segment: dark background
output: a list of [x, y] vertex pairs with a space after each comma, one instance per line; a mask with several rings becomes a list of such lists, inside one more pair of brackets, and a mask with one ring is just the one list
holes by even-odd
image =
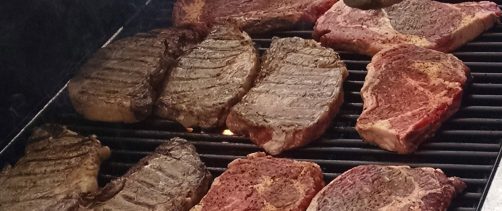
[[[161, 23], [150, 20], [164, 14], [158, 14], [163, 11], [158, 9], [159, 3], [150, 3], [151, 9], [140, 10], [145, 4], [146, 0], [1, 0], [0, 5], [0, 147], [4, 146], [43, 106], [67, 81], [75, 72], [80, 64], [109, 39], [124, 24], [132, 25], [129, 29], [138, 27], [147, 29], [159, 25], [167, 25], [167, 23]], [[138, 14], [138, 10], [144, 13], [141, 19], [136, 18], [132, 23], [127, 21]], [[127, 31], [121, 35], [127, 35]]]

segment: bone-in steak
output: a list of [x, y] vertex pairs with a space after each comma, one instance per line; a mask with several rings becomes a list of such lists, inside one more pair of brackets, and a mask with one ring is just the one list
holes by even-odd
[[501, 12], [496, 3], [486, 1], [452, 4], [442, 3], [430, 0], [405, 0], [400, 3], [383, 9], [373, 10], [361, 10], [349, 7], [342, 1], [337, 2], [331, 9], [318, 19], [314, 31], [314, 37], [319, 40], [323, 45], [369, 55], [373, 55], [383, 48], [398, 44], [412, 44], [444, 52], [450, 52], [476, 37], [484, 31], [488, 29], [498, 22]]
[[356, 124], [356, 129], [364, 140], [378, 145], [382, 148], [400, 153], [410, 153], [416, 150], [418, 146], [434, 133], [443, 122], [457, 111], [460, 105], [464, 86], [467, 80], [468, 68], [464, 63], [452, 55], [411, 45], [399, 45], [399, 46], [383, 50], [376, 54], [367, 68], [368, 72], [361, 93], [364, 103], [363, 111]]
[[190, 25], [202, 29], [206, 28], [216, 22], [230, 21], [236, 23], [245, 31], [251, 33], [262, 33], [271, 30], [285, 28], [302, 21], [313, 23], [317, 20], [317, 18], [330, 8], [337, 0], [277, 0], [273, 1], [267, 0], [254, 0], [250, 1], [244, 0], [177, 0], [174, 7], [173, 16], [175, 25], [179, 26]]
[[180, 57], [178, 64], [174, 67], [166, 80], [157, 103], [156, 114], [161, 117], [176, 120], [186, 127], [195, 127], [210, 128], [223, 126], [230, 107], [237, 103], [250, 88], [257, 74], [259, 65], [258, 55], [251, 39], [245, 32], [241, 32], [237, 27], [219, 25], [214, 27], [206, 39], [188, 53]]
[[156, 94], [155, 90], [162, 79], [167, 69], [174, 64], [176, 59], [190, 43], [197, 41], [199, 36], [190, 30], [173, 28], [171, 29], [154, 30], [147, 33], [142, 33], [116, 41], [106, 47], [99, 50], [85, 63], [78, 74], [70, 81], [68, 88], [71, 100], [75, 110], [86, 118], [92, 120], [112, 122], [136, 122], [142, 120], [151, 113]]
[[320, 168], [317, 164], [308, 162], [303, 162], [280, 158], [274, 158], [263, 153], [253, 153], [242, 159], [238, 159], [233, 161], [228, 165], [228, 169], [220, 176], [216, 178], [207, 194], [191, 211], [243, 211], [247, 210], [260, 211], [279, 210], [300, 211], [305, 210], [316, 193], [324, 186], [324, 182], [322, 172]]
[[18, 210], [22, 211], [29, 210], [67, 210], [78, 206], [79, 197], [98, 191], [97, 176], [101, 161], [105, 159], [109, 156], [110, 152], [107, 147], [102, 147], [100, 143], [94, 136], [88, 137], [81, 136], [59, 125], [46, 125], [39, 128], [35, 129], [29, 143], [26, 147], [24, 156], [16, 163], [14, 167], [7, 166], [0, 174], [0, 210], [6, 210], [13, 211]]
[[335, 51], [322, 47], [315, 41], [295, 37], [293, 38], [274, 38], [270, 47], [266, 52], [262, 61], [262, 68], [256, 84], [242, 100], [232, 108], [227, 120], [227, 126], [233, 133], [249, 135], [252, 141], [271, 154], [278, 154], [285, 150], [302, 146], [321, 136], [338, 110], [343, 101], [343, 81], [349, 75], [345, 65]]
[[408, 166], [391, 166], [366, 165], [353, 168], [346, 172], [336, 178], [319, 192], [312, 201], [307, 211], [345, 211], [349, 210], [356, 211], [401, 211], [405, 210], [422, 211], [433, 211], [431, 210], [443, 211], [447, 209], [452, 199], [459, 193], [465, 189], [465, 183], [458, 178], [454, 177], [447, 177], [440, 169], [426, 168], [411, 168]]
[[87, 207], [93, 210], [129, 210], [133, 211], [150, 210], [186, 211], [198, 203], [207, 191], [211, 180], [211, 176], [197, 154], [194, 146], [185, 140], [180, 138], [174, 138], [161, 145], [150, 155], [142, 159], [123, 176], [107, 184], [94, 199], [91, 199], [91, 205]]

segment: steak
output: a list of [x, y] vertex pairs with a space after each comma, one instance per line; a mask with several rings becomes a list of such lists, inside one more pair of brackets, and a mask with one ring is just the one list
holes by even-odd
[[259, 66], [258, 55], [251, 39], [245, 32], [241, 32], [237, 27], [219, 25], [214, 27], [206, 39], [185, 55], [181, 56], [178, 63], [165, 81], [162, 91], [157, 103], [156, 114], [161, 117], [175, 120], [187, 127], [215, 128], [223, 126], [230, 107], [237, 103], [250, 88], [257, 74]]
[[363, 139], [370, 143], [374, 143], [387, 150], [402, 153], [410, 153], [416, 150], [418, 146], [428, 138], [432, 136], [441, 124], [458, 110], [461, 103], [463, 88], [466, 84], [469, 68], [453, 55], [405, 44], [383, 50], [376, 54], [372, 59], [371, 63], [367, 66], [368, 72], [361, 93], [364, 104], [362, 113], [357, 121], [356, 129]]
[[251, 210], [255, 211], [266, 210], [281, 210], [298, 211], [305, 210], [316, 193], [324, 186], [324, 182], [322, 172], [319, 166], [315, 163], [295, 161], [290, 159], [274, 158], [263, 153], [252, 153], [245, 158], [234, 160], [228, 165], [228, 169], [215, 179], [209, 191], [204, 197], [198, 205], [191, 209], [191, 211], [238, 211]]
[[336, 114], [343, 101], [343, 82], [348, 75], [345, 65], [335, 51], [322, 47], [315, 41], [296, 37], [292, 38], [274, 38], [270, 47], [263, 56], [261, 72], [256, 84], [242, 100], [232, 108], [226, 122], [229, 129], [234, 133], [248, 135], [253, 142], [275, 156], [283, 151], [305, 145], [323, 134], [332, 119]]
[[83, 65], [80, 71], [68, 84], [68, 88], [71, 101], [76, 111], [88, 119], [109, 122], [124, 122], [128, 123], [141, 121], [150, 114], [156, 97], [156, 89], [168, 68], [174, 64], [177, 58], [192, 42], [196, 42], [200, 38], [197, 34], [189, 30], [172, 28], [155, 30], [145, 33], [141, 33], [114, 42], [106, 47], [99, 50]]
[[97, 175], [100, 167], [101, 161], [109, 157], [110, 151], [107, 147], [103, 147], [97, 139], [93, 136], [87, 137], [81, 136], [76, 133], [58, 125], [45, 125], [34, 130], [34, 131], [25, 150], [25, 155], [18, 160], [14, 167], [6, 166], [0, 174], [0, 210], [6, 210], [13, 211], [18, 210], [22, 211], [29, 210], [68, 210], [72, 207], [78, 206], [77, 201], [83, 196], [98, 191]]
[[209, 188], [211, 176], [197, 154], [194, 146], [185, 140], [180, 138], [174, 138], [154, 149], [154, 153], [142, 159], [123, 176], [109, 183], [91, 200], [91, 205], [87, 207], [93, 210], [132, 210], [136, 211], [147, 210], [166, 210], [179, 211], [188, 210], [200, 201]]
[[463, 191], [466, 187], [465, 183], [456, 177], [448, 177], [439, 169], [427, 168], [411, 168], [408, 166], [393, 166], [363, 165], [351, 169], [336, 178], [319, 192], [312, 201], [307, 211], [345, 211], [349, 210], [360, 211], [370, 210], [379, 211], [400, 211], [404, 210], [423, 211], [429, 210], [446, 211], [451, 201], [455, 196]]
[[249, 33], [261, 33], [273, 30], [286, 28], [297, 23], [302, 22], [314, 23], [318, 17], [328, 10], [337, 0], [282, 0], [278, 1], [260, 0], [247, 1], [245, 0], [177, 0], [174, 6], [173, 15], [174, 24], [177, 26], [191, 26], [202, 30], [218, 22], [231, 22], [235, 23], [245, 31]]
[[368, 55], [373, 55], [384, 48], [399, 44], [411, 44], [444, 52], [451, 52], [479, 35], [497, 23], [501, 14], [499, 7], [495, 3], [486, 1], [476, 2], [469, 2], [454, 4], [442, 3], [430, 0], [404, 0], [399, 3], [383, 9], [373, 10], [361, 10], [349, 7], [339, 0], [331, 9], [318, 19], [314, 29], [314, 37], [324, 45], [342, 50], [346, 50]]

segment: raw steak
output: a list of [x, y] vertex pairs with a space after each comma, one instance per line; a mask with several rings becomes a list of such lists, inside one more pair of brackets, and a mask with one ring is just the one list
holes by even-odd
[[180, 58], [163, 87], [161, 94], [157, 103], [157, 115], [161, 117], [176, 120], [186, 127], [194, 127], [211, 128], [223, 126], [230, 107], [239, 101], [246, 92], [250, 89], [258, 71], [259, 64], [257, 52], [250, 37], [244, 32], [233, 26], [218, 26], [214, 27], [206, 39], [191, 51]]
[[199, 36], [190, 30], [173, 28], [152, 31], [147, 33], [142, 33], [116, 41], [106, 47], [99, 50], [84, 64], [80, 71], [70, 82], [68, 86], [71, 101], [76, 111], [88, 119], [93, 120], [111, 122], [124, 122], [128, 123], [140, 121], [147, 117], [151, 112], [156, 95], [155, 90], [168, 68], [174, 64], [176, 59], [190, 43], [197, 41]]
[[228, 169], [220, 176], [216, 178], [207, 194], [191, 211], [238, 211], [251, 210], [255, 211], [278, 210], [300, 211], [305, 210], [316, 193], [324, 186], [324, 182], [322, 172], [320, 168], [317, 164], [308, 162], [303, 162], [280, 158], [274, 158], [263, 153], [253, 153], [242, 159], [238, 159], [233, 161], [228, 165]]
[[456, 177], [447, 177], [440, 169], [426, 168], [411, 168], [408, 166], [393, 166], [363, 165], [351, 169], [336, 178], [319, 192], [312, 201], [307, 211], [365, 211], [369, 210], [376, 211], [401, 211], [405, 210], [422, 211], [446, 211], [452, 199], [466, 188], [466, 184]]
[[35, 129], [29, 143], [26, 147], [24, 156], [16, 163], [14, 167], [7, 166], [0, 174], [0, 210], [6, 210], [13, 211], [18, 210], [22, 211], [29, 210], [68, 210], [77, 206], [80, 197], [98, 191], [97, 175], [100, 167], [101, 161], [109, 157], [110, 151], [107, 147], [103, 147], [101, 144], [94, 136], [86, 137], [81, 136], [59, 125], [46, 125], [39, 128]]
[[195, 151], [195, 147], [182, 138], [174, 138], [161, 145], [150, 155], [142, 159], [123, 176], [107, 184], [94, 199], [92, 204], [88, 207], [93, 210], [132, 210], [136, 211], [147, 210], [158, 210], [185, 211], [197, 204], [207, 191], [211, 180], [211, 176]]
[[349, 75], [345, 65], [335, 51], [322, 47], [315, 41], [296, 37], [292, 38], [274, 38], [270, 47], [266, 52], [263, 58], [261, 71], [255, 87], [232, 109], [227, 119], [227, 126], [233, 133], [249, 135], [252, 141], [269, 153], [275, 155], [285, 150], [302, 146], [321, 136], [339, 109], [343, 101], [343, 81]]
[[339, 1], [327, 12], [317, 20], [314, 31], [314, 37], [324, 45], [336, 48], [336, 49], [353, 51], [362, 54], [373, 55], [384, 48], [399, 44], [412, 44], [444, 52], [450, 52], [476, 37], [499, 21], [501, 12], [496, 3], [486, 1], [452, 4], [442, 3], [430, 0], [406, 0], [384, 9], [372, 10], [360, 10], [346, 6], [343, 1]]
[[177, 0], [175, 4], [173, 14], [174, 24], [178, 26], [184, 26], [189, 25], [203, 30], [216, 22], [232, 22], [238, 24], [239, 27], [249, 33], [261, 33], [276, 29], [286, 28], [300, 22], [305, 22], [314, 23], [317, 19], [320, 16], [332, 6], [338, 0], [280, 0], [276, 1], [264, 0], [254, 0], [250, 1], [244, 0]]
[[418, 146], [428, 138], [432, 136], [441, 124], [458, 110], [460, 105], [463, 91], [469, 71], [468, 67], [461, 61], [452, 55], [411, 45], [400, 45], [393, 48], [386, 49], [381, 51], [373, 57], [371, 63], [367, 66], [368, 72], [361, 93], [364, 103], [363, 111], [357, 121], [356, 128], [363, 139], [371, 143], [375, 143], [384, 149], [401, 153], [410, 153], [416, 150]]

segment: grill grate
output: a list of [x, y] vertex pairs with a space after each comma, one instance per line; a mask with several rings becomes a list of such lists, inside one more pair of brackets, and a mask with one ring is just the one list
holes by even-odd
[[[450, 210], [463, 211], [476, 210], [482, 198], [494, 167], [500, 148], [500, 140], [502, 136], [502, 25], [499, 25], [463, 47], [454, 54], [466, 63], [471, 69], [472, 81], [465, 93], [460, 111], [442, 126], [434, 138], [413, 155], [405, 156], [384, 151], [362, 142], [354, 128], [355, 122], [362, 109], [362, 103], [359, 92], [363, 84], [366, 73], [365, 67], [371, 58], [344, 52], [340, 52], [350, 72], [348, 79], [344, 85], [345, 93], [345, 101], [341, 110], [323, 137], [304, 148], [284, 153], [284, 157], [317, 162], [325, 173], [326, 181], [330, 181], [341, 173], [355, 166], [365, 164], [404, 164], [416, 167], [428, 166], [442, 169], [447, 175], [461, 177], [468, 185], [466, 191], [453, 202]], [[197, 130], [189, 132], [175, 122], [153, 118], [141, 123], [127, 125], [92, 122], [83, 119], [71, 109], [66, 92], [63, 92], [49, 107], [39, 122], [55, 122], [68, 125], [72, 129], [84, 134], [96, 134], [101, 141], [112, 149], [112, 156], [102, 167], [99, 177], [101, 185], [121, 175], [141, 158], [147, 155], [157, 146], [169, 138], [178, 136], [189, 140], [196, 146], [201, 157], [214, 175], [218, 175], [225, 170], [227, 164], [235, 159], [260, 150], [245, 137], [221, 135], [221, 131], [203, 131]], [[294, 36], [311, 38], [311, 25], [301, 25], [292, 30], [272, 33], [255, 37], [254, 40], [261, 53], [269, 46], [273, 36], [283, 37]], [[7, 152], [18, 156], [22, 150], [22, 135]], [[24, 133], [24, 138], [29, 134]]]

